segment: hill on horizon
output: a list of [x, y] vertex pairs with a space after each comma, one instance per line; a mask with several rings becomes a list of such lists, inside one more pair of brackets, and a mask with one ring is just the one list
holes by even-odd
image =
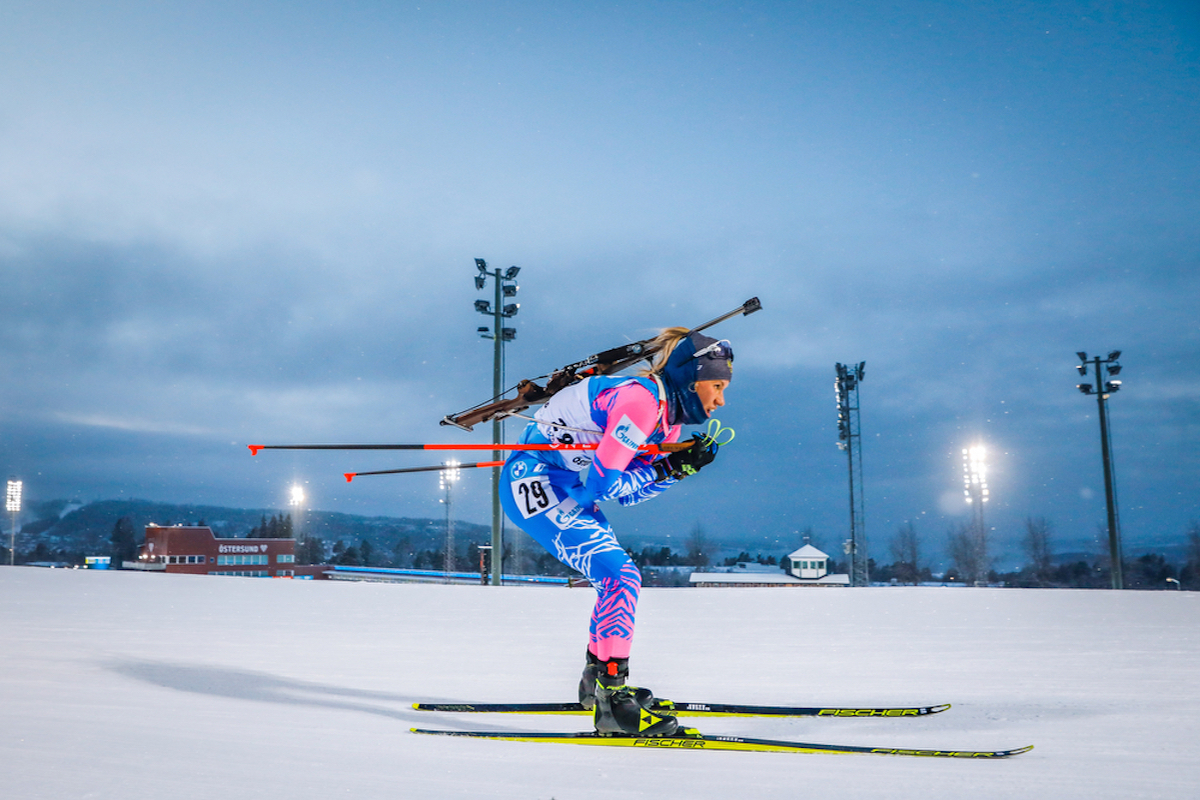
[[[242, 509], [203, 505], [176, 504], [137, 499], [95, 501], [82, 505], [63, 500], [48, 501], [29, 508], [36, 519], [21, 525], [18, 552], [31, 550], [40, 543], [55, 552], [94, 554], [109, 552], [111, 534], [118, 521], [124, 517], [132, 524], [138, 541], [142, 541], [146, 525], [208, 525], [219, 538], [244, 538], [265, 519], [291, 513], [277, 509]], [[445, 520], [418, 518], [370, 517], [306, 509], [298, 521], [300, 534], [322, 539], [331, 546], [338, 541], [353, 547], [369, 540], [373, 549], [391, 553], [403, 540], [412, 549], [440, 549], [445, 541]], [[455, 520], [455, 538], [461, 547], [490, 539], [490, 527]]]

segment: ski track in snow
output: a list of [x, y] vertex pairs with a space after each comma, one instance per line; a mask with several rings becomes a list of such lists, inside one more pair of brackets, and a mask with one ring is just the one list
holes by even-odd
[[862, 756], [670, 752], [446, 739], [411, 735], [409, 727], [576, 730], [588, 727], [587, 718], [433, 714], [410, 709], [417, 700], [548, 701], [574, 698], [594, 593], [584, 589], [309, 582], [0, 567], [0, 783], [5, 798], [394, 798], [868, 797], [873, 798], [1193, 798], [1200, 787], [1200, 593], [910, 588], [832, 589], [645, 589], [631, 666], [633, 681], [680, 700], [769, 704], [888, 706], [950, 702], [950, 711], [922, 719], [694, 719], [690, 724], [709, 733], [876, 746], [988, 750], [1035, 744], [1036, 750], [1006, 761], [984, 762]]

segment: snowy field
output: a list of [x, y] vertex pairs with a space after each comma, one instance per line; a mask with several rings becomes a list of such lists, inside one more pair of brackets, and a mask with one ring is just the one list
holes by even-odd
[[593, 593], [588, 589], [472, 587], [263, 580], [0, 567], [0, 796], [7, 798], [116, 798], [123, 800], [198, 798], [832, 798], [1192, 798], [1200, 795], [1200, 593], [906, 588], [806, 590], [750, 589], [653, 589], [644, 591], [631, 677], [675, 699], [766, 704], [892, 705], [954, 703], [947, 713], [924, 719], [721, 719], [693, 722], [705, 731], [818, 742], [984, 750], [1035, 744], [1036, 750], [1006, 761], [980, 762], [891, 757], [655, 751], [444, 739], [410, 734], [410, 726], [583, 729], [587, 719], [442, 715], [414, 712], [411, 703], [426, 700], [573, 700]]

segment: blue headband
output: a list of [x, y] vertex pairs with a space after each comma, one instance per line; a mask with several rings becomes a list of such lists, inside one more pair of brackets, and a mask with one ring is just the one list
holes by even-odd
[[668, 359], [661, 373], [668, 396], [669, 424], [698, 424], [709, 418], [695, 390], [695, 382], [709, 380], [731, 380], [733, 356], [732, 348], [727, 340], [716, 340], [699, 333], [692, 333], [679, 342]]

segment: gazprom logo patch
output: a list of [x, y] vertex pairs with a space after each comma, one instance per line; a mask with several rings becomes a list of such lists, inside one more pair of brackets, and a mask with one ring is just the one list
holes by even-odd
[[611, 434], [614, 438], [627, 448], [635, 450], [643, 444], [647, 438], [647, 434], [638, 428], [626, 415], [620, 421]]
[[552, 523], [561, 530], [565, 530], [571, 527], [574, 522], [582, 514], [582, 507], [569, 498], [567, 498], [554, 509], [550, 513], [549, 518]]

